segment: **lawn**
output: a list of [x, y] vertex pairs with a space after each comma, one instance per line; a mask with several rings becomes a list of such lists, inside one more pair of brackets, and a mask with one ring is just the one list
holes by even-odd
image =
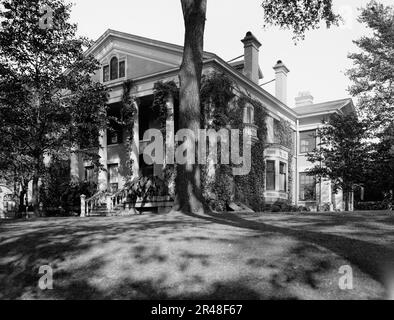
[[[147, 214], [142, 216], [95, 218], [54, 218], [0, 223], [0, 299], [218, 299], [377, 299], [392, 298], [394, 283], [394, 216], [387, 213], [304, 215], [273, 214], [189, 216], [174, 212], [164, 215]], [[54, 289], [43, 291], [38, 288], [39, 268], [43, 265], [49, 265], [54, 269]], [[347, 264], [353, 268], [353, 290], [341, 290], [338, 285], [340, 277], [339, 268]]]

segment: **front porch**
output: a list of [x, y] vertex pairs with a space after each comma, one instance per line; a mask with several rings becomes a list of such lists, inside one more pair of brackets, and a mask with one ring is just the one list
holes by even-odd
[[[95, 166], [92, 161], [79, 158], [71, 160], [71, 172], [73, 180], [97, 183], [97, 193], [91, 197], [81, 196], [81, 216], [93, 216], [130, 215], [140, 213], [144, 211], [157, 212], [167, 212], [172, 208], [174, 200], [170, 195], [170, 189], [175, 187], [166, 178], [166, 164], [148, 164], [144, 161], [143, 154], [144, 149], [150, 141], [144, 140], [144, 133], [150, 129], [161, 129], [160, 115], [157, 110], [153, 110], [154, 96], [152, 91], [140, 97], [137, 91], [137, 98], [133, 99], [134, 106], [137, 111], [134, 121], [132, 131], [122, 124], [122, 102], [112, 99], [108, 107], [109, 127], [100, 133], [99, 140], [101, 147], [98, 151], [101, 169]], [[169, 99], [166, 107], [170, 109], [167, 121], [174, 121], [174, 99]], [[156, 188], [157, 183], [161, 186]]]

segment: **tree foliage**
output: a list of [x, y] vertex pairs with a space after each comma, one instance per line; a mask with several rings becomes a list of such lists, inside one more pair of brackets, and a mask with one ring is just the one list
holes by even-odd
[[367, 173], [367, 178], [370, 184], [373, 186], [375, 190], [380, 190], [384, 194], [391, 194], [392, 190], [394, 190], [394, 124], [390, 124], [379, 136], [379, 141], [373, 145], [372, 165]]
[[[98, 130], [105, 125], [105, 117], [107, 93], [101, 84], [93, 82], [92, 76], [99, 67], [99, 63], [91, 56], [84, 55], [84, 50], [92, 43], [86, 39], [76, 36], [77, 25], [69, 23], [71, 6], [60, 0], [1, 0], [0, 3], [4, 10], [0, 12], [1, 27], [0, 32], [0, 133], [2, 137], [0, 145], [3, 156], [9, 157], [11, 164], [19, 162], [29, 167], [29, 171], [33, 176], [33, 200], [35, 208], [38, 209], [38, 182], [45, 172], [44, 157], [64, 158], [69, 155], [71, 150], [78, 151], [77, 145], [85, 148], [98, 147]], [[4, 163], [3, 171], [9, 169], [9, 165]]]
[[306, 32], [312, 29], [316, 29], [320, 27], [322, 21], [325, 21], [327, 27], [338, 24], [340, 17], [332, 11], [332, 0], [294, 0], [290, 1], [282, 0], [262, 0], [262, 6], [264, 10], [264, 15], [265, 23], [281, 27], [293, 31], [295, 39], [303, 39]]
[[359, 121], [357, 116], [353, 114], [344, 115], [342, 114], [334, 114], [325, 122], [323, 127], [319, 128], [317, 132], [318, 144], [317, 148], [312, 152], [308, 154], [308, 161], [314, 163], [314, 167], [308, 171], [308, 175], [313, 175], [321, 179], [329, 179], [333, 186], [334, 191], [343, 190], [346, 199], [349, 193], [355, 190], [356, 187], [362, 185], [365, 181], [368, 165], [371, 161], [371, 153], [369, 147], [366, 143], [368, 127], [365, 121]]
[[362, 116], [370, 121], [374, 129], [381, 131], [393, 122], [394, 116], [394, 6], [386, 6], [375, 1], [371, 1], [366, 7], [362, 9], [359, 22], [363, 23], [372, 31], [370, 35], [362, 37], [354, 42], [361, 52], [349, 54], [349, 58], [353, 60], [354, 67], [347, 72], [353, 83], [350, 89], [350, 93], [359, 99], [358, 107]]

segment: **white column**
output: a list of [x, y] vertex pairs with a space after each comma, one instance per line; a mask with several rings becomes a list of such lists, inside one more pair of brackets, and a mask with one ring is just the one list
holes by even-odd
[[86, 197], [85, 195], [81, 195], [80, 197], [81, 201], [81, 208], [81, 212], [80, 216], [82, 217], [86, 217]]
[[79, 162], [78, 155], [79, 154], [75, 153], [76, 148], [72, 148], [70, 156], [70, 171], [71, 181], [74, 182], [78, 182], [80, 179], [79, 166]]
[[268, 116], [266, 117], [266, 121], [267, 133], [266, 142], [269, 143], [269, 144], [274, 143], [274, 119], [272, 117]]
[[3, 195], [1, 193], [0, 195], [0, 219], [4, 219], [5, 218], [5, 214], [4, 210], [5, 211], [3, 199]]
[[105, 128], [103, 131], [102, 129], [100, 133], [99, 140], [100, 147], [99, 149], [100, 163], [102, 167], [99, 171], [98, 177], [98, 181], [99, 191], [103, 191], [107, 190], [108, 186], [108, 182], [107, 163], [107, 132]]
[[166, 121], [166, 149], [164, 161], [164, 164], [168, 163], [172, 163], [174, 161], [173, 156], [174, 158], [174, 139], [175, 131], [174, 133], [175, 128], [174, 119], [174, 99], [172, 95], [170, 95], [166, 103], [167, 113], [168, 115]]
[[134, 106], [136, 109], [136, 113], [134, 121], [133, 134], [132, 150], [132, 154], [130, 155], [132, 162], [133, 160], [132, 169], [132, 173], [133, 178], [135, 178], [139, 176], [139, 161], [140, 147], [139, 126], [139, 108], [138, 104], [134, 101]]

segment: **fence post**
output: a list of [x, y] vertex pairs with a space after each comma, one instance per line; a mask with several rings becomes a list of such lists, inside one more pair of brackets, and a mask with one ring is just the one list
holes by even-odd
[[80, 216], [82, 217], [86, 217], [86, 196], [84, 195], [82, 195], [80, 196], [81, 200], [81, 212]]

